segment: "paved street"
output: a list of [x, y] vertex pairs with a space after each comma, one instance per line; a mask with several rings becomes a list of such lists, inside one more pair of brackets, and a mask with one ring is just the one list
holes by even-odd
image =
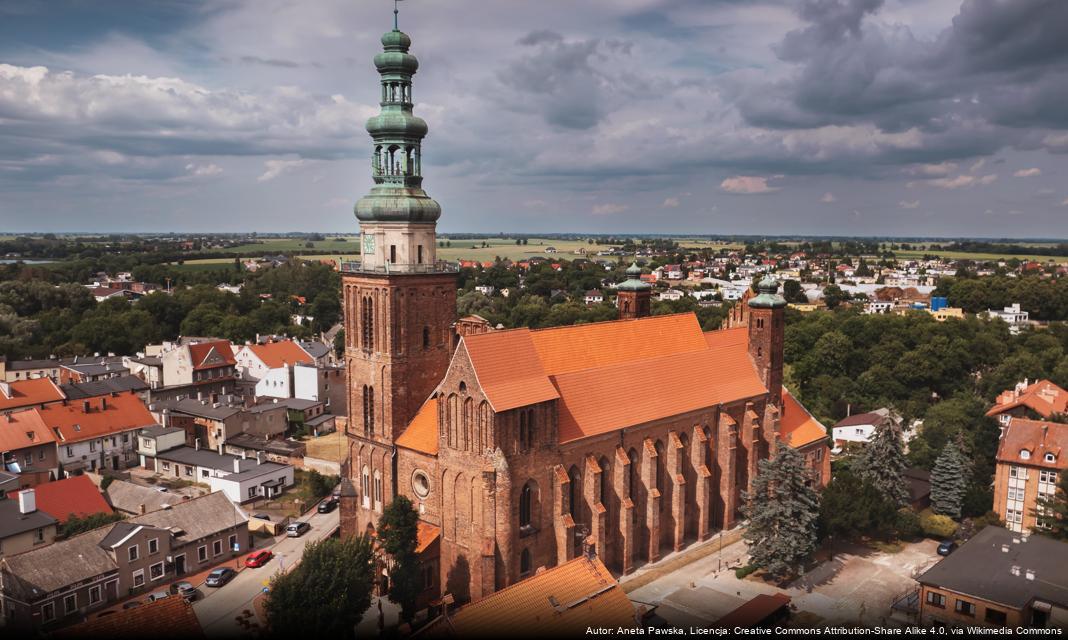
[[247, 610], [252, 614], [248, 621], [264, 625], [259, 619], [253, 601], [262, 592], [266, 582], [275, 574], [292, 569], [299, 561], [306, 545], [330, 536], [339, 524], [339, 512], [336, 508], [332, 513], [326, 514], [313, 513], [302, 518], [311, 524], [312, 529], [299, 538], [283, 538], [272, 546], [259, 547], [273, 550], [274, 556], [264, 567], [244, 569], [229, 583], [222, 588], [214, 589], [197, 585], [203, 597], [194, 604], [194, 610], [207, 636], [231, 636], [247, 631], [237, 620]]

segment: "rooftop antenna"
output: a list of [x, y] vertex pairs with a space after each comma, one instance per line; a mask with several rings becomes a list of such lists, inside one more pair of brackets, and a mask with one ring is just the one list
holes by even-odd
[[395, 7], [394, 10], [394, 29], [395, 31], [399, 30], [398, 25], [398, 17], [399, 11], [398, 4], [400, 0], [394, 0]]

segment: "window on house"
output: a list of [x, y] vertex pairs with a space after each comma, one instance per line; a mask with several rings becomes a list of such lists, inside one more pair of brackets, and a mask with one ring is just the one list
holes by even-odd
[[394, 245], [390, 245], [390, 262], [395, 264], [397, 262], [396, 255], [396, 246]]
[[42, 606], [41, 610], [42, 620], [45, 622], [53, 621], [55, 618], [55, 608], [53, 602], [49, 602]]
[[64, 603], [64, 613], [69, 615], [75, 612], [77, 608], [77, 599], [76, 594], [70, 594], [65, 596], [63, 601]]
[[423, 247], [422, 245], [418, 245], [417, 250], [417, 263], [422, 265], [423, 261]]
[[955, 611], [963, 615], [970, 616], [975, 616], [975, 605], [971, 602], [957, 598], [955, 605]]
[[101, 601], [101, 589], [99, 585], [91, 587], [88, 591], [89, 603], [90, 605], [95, 604]]
[[136, 570], [132, 575], [133, 587], [139, 587], [143, 586], [145, 582], [143, 570]]
[[162, 468], [165, 472], [170, 470], [170, 463], [165, 461], [162, 464]]
[[944, 608], [946, 599], [944, 595], [932, 591], [928, 591], [926, 597], [926, 603], [939, 608]]
[[74, 456], [73, 448], [69, 446], [67, 447], [66, 448], [66, 455], [68, 458]]
[[238, 543], [238, 539], [236, 535], [230, 535], [228, 540], [228, 544], [230, 551], [236, 552], [240, 550]]
[[198, 547], [197, 552], [199, 562], [203, 562], [207, 560], [208, 556], [207, 550], [207, 546], [206, 545]]
[[985, 611], [985, 621], [988, 623], [999, 626], [1004, 626], [1007, 621], [1007, 616], [1006, 612], [991, 608], [988, 606]]
[[159, 549], [158, 541], [157, 537], [152, 539], [148, 540], [148, 552], [150, 555], [153, 554], [158, 553]]
[[35, 543], [40, 543], [44, 542], [44, 528], [38, 528], [35, 532]]
[[150, 573], [150, 579], [154, 581], [164, 578], [164, 564], [161, 562], [151, 565], [149, 569]]
[[222, 554], [222, 540], [217, 540], [213, 542], [213, 555], [217, 556]]
[[32, 452], [30, 453], [26, 453], [24, 457], [24, 466], [28, 467], [32, 466], [33, 462], [33, 457]]
[[139, 545], [134, 545], [129, 547], [128, 548], [128, 558], [131, 563], [139, 559]]

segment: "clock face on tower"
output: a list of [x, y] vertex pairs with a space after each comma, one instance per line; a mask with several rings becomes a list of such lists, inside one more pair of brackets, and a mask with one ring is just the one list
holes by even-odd
[[365, 233], [363, 235], [363, 244], [362, 253], [365, 255], [373, 255], [375, 252], [375, 239], [374, 235]]

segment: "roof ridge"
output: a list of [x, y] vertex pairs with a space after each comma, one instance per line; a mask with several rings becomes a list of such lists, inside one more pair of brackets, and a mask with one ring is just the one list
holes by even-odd
[[569, 325], [562, 325], [553, 327], [533, 328], [528, 329], [533, 333], [538, 333], [565, 330], [580, 327], [586, 327], [623, 322], [647, 322], [660, 319], [682, 316], [696, 315], [692, 312], [688, 311], [669, 314], [652, 315], [640, 318], [630, 319], [614, 319], [591, 322], [582, 322]]

